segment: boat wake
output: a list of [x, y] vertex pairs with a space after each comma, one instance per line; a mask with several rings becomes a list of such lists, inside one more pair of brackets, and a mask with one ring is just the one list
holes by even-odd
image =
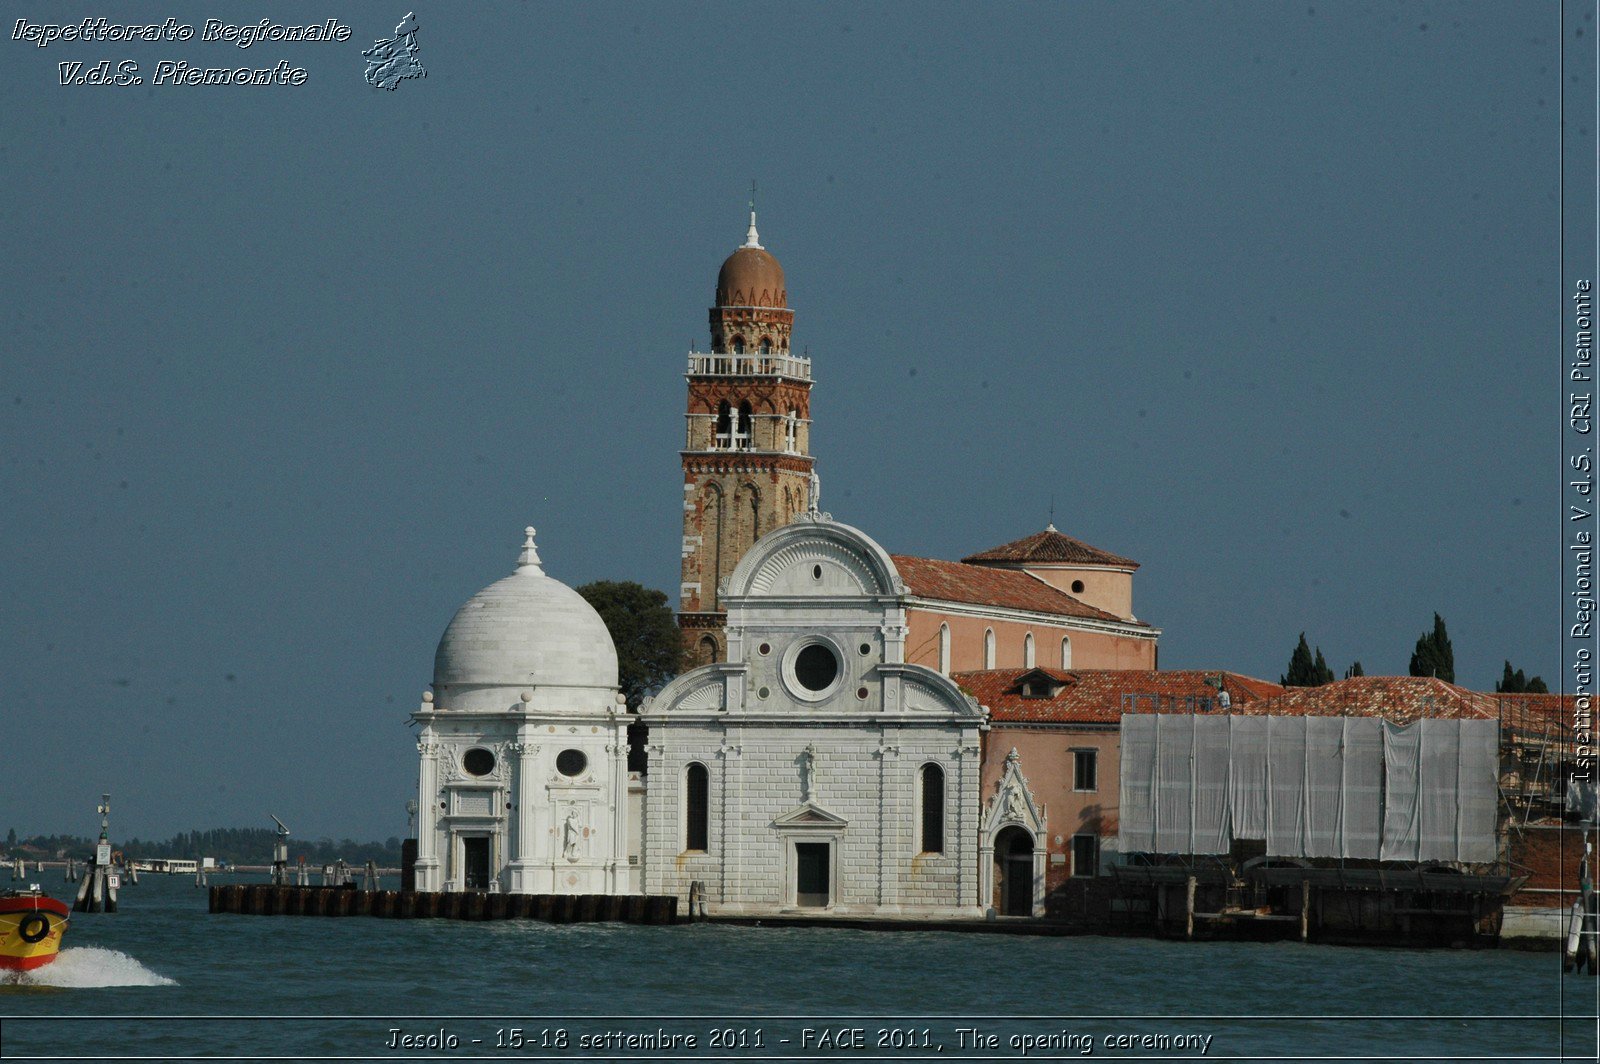
[[67, 988], [93, 988], [135, 986], [161, 986], [176, 985], [175, 981], [151, 971], [137, 960], [119, 951], [95, 947], [63, 948], [54, 962], [32, 971], [8, 973], [7, 982], [12, 985]]

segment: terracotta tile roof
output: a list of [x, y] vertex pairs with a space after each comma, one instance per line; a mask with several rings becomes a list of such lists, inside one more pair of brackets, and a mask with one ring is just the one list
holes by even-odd
[[[1358, 677], [1309, 688], [1291, 688], [1224, 670], [1059, 670], [1038, 668], [973, 671], [953, 674], [952, 678], [990, 709], [993, 722], [1117, 723], [1124, 712], [1221, 712], [1215, 682], [1219, 677], [1230, 696], [1230, 713], [1245, 715], [1322, 716], [1377, 716], [1403, 724], [1422, 718], [1502, 720], [1508, 727], [1535, 735], [1570, 730], [1577, 699], [1570, 695], [1499, 695], [1472, 691], [1431, 677], [1387, 676]], [[1051, 698], [1025, 698], [1020, 691], [1023, 678], [1046, 678], [1059, 688]]]
[[1252, 703], [1235, 711], [1249, 715], [1322, 716], [1353, 715], [1382, 717], [1402, 724], [1422, 718], [1498, 719], [1498, 707], [1494, 696], [1468, 690], [1432, 677], [1368, 676], [1337, 681], [1317, 687], [1288, 688], [1280, 695]]
[[[1221, 670], [1059, 670], [1038, 668], [972, 671], [953, 674], [953, 679], [991, 710], [992, 722], [1117, 723], [1124, 711], [1136, 711], [1189, 712], [1192, 705], [1199, 712], [1209, 699], [1209, 712], [1220, 713], [1218, 679], [1229, 694], [1233, 713], [1285, 690], [1273, 683]], [[1025, 698], [1020, 691], [1023, 679], [1046, 679], [1058, 689], [1050, 698]]]
[[1115, 566], [1137, 568], [1138, 562], [1106, 552], [1060, 532], [1052, 525], [1043, 531], [963, 558], [963, 562], [973, 563], [994, 562], [1013, 562], [1060, 563]]
[[1484, 695], [1498, 705], [1501, 721], [1512, 731], [1528, 737], [1545, 737], [1567, 740], [1574, 729], [1577, 695], [1519, 693]]
[[1143, 625], [1091, 606], [1021, 570], [1001, 569], [942, 560], [893, 554], [892, 559], [912, 595], [928, 599], [1003, 607], [1028, 611]]

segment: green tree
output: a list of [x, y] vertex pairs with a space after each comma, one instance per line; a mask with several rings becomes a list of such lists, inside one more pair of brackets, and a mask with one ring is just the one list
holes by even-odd
[[1449, 683], [1455, 683], [1452, 646], [1442, 617], [1436, 612], [1432, 631], [1423, 633], [1419, 638], [1410, 660], [1409, 673], [1413, 676], [1432, 676]]
[[1522, 669], [1513, 670], [1510, 662], [1505, 660], [1503, 677], [1495, 686], [1496, 693], [1516, 693], [1545, 694], [1549, 693], [1546, 683], [1539, 676], [1527, 677]]
[[8, 829], [7, 840], [7, 848], [8, 850], [16, 848], [17, 843], [17, 836], [14, 828]]
[[677, 674], [684, 665], [683, 639], [665, 594], [633, 582], [619, 581], [596, 581], [575, 589], [601, 616], [616, 646], [619, 666], [619, 684], [630, 711], [636, 711], [646, 695], [658, 689]]
[[1365, 676], [1364, 670], [1359, 660], [1357, 660], [1345, 670], [1344, 679]]
[[1319, 686], [1333, 680], [1334, 676], [1318, 646], [1314, 655], [1303, 631], [1291, 656], [1287, 673], [1280, 676], [1280, 684], [1284, 686], [1303, 687]]
[[1319, 686], [1333, 681], [1335, 677], [1331, 669], [1327, 664], [1319, 646], [1315, 652], [1314, 672], [1315, 686]]

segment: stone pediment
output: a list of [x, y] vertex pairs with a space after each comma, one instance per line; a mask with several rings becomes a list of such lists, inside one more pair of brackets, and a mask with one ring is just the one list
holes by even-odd
[[995, 793], [987, 804], [982, 822], [984, 833], [993, 833], [1008, 825], [1019, 825], [1036, 835], [1044, 831], [1046, 823], [1044, 807], [1036, 802], [1026, 779], [1020, 771], [1020, 759], [1017, 751], [1014, 747], [1005, 760], [1003, 772]]
[[849, 823], [843, 818], [822, 808], [814, 802], [807, 802], [792, 810], [779, 816], [772, 821], [772, 826], [776, 828], [799, 828], [843, 830]]

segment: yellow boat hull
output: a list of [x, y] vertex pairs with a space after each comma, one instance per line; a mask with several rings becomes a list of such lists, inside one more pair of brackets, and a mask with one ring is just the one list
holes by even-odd
[[25, 894], [0, 897], [0, 970], [33, 970], [53, 961], [57, 956], [68, 921], [68, 910], [64, 904], [49, 897]]

